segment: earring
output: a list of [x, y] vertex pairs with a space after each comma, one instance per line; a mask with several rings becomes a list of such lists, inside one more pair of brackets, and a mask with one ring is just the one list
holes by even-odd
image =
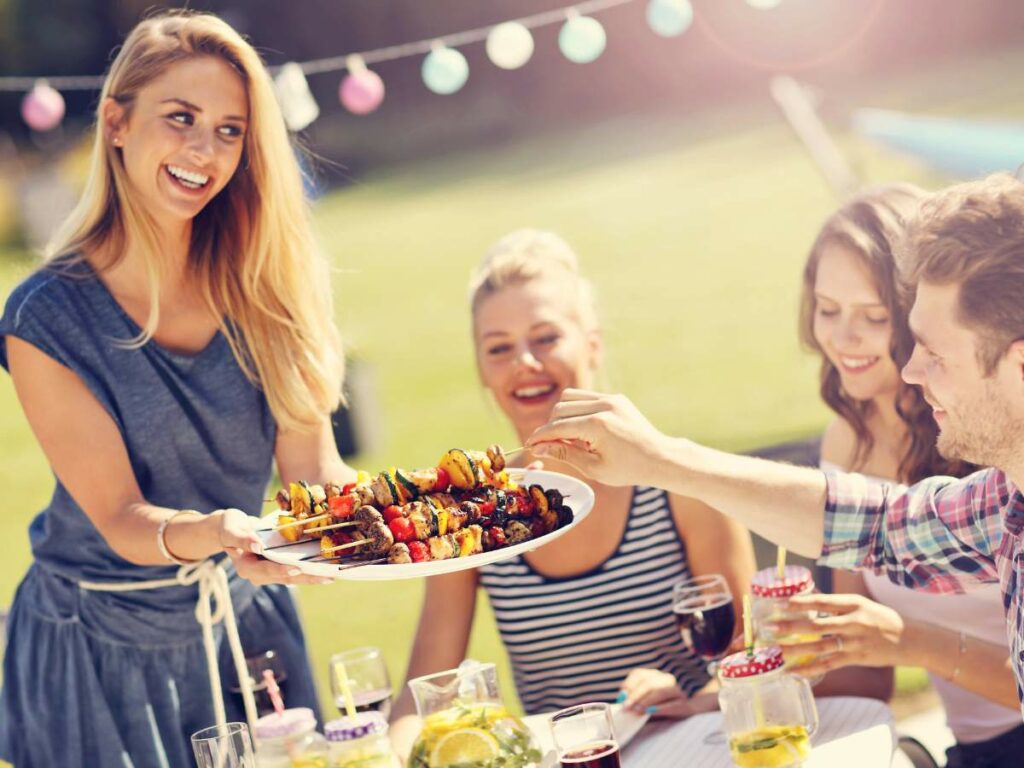
[[115, 146], [120, 146], [121, 144], [121, 139], [118, 137], [114, 137], [112, 140], [112, 144]]

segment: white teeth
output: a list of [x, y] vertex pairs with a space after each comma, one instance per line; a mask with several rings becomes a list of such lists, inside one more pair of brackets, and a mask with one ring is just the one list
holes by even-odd
[[554, 385], [543, 385], [545, 386], [524, 387], [514, 391], [515, 396], [523, 398], [527, 398], [534, 397], [550, 393], [555, 389]]
[[178, 166], [168, 165], [167, 168], [170, 173], [180, 181], [182, 181], [187, 187], [195, 189], [202, 187], [209, 181], [209, 176], [200, 173], [192, 172]]
[[840, 360], [845, 367], [856, 370], [865, 368], [875, 363], [879, 359], [876, 357], [870, 357], [866, 358], [860, 357], [855, 358], [842, 356]]

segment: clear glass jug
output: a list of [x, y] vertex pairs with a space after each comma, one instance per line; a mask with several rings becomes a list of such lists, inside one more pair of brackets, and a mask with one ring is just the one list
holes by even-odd
[[731, 655], [722, 661], [719, 672], [721, 686], [719, 697], [724, 729], [728, 740], [732, 759], [737, 768], [794, 768], [803, 764], [810, 751], [810, 738], [818, 728], [818, 717], [814, 698], [807, 680], [784, 672], [782, 650], [777, 645], [758, 649], [751, 657], [744, 652]]
[[510, 714], [501, 701], [495, 665], [466, 660], [456, 669], [415, 679], [409, 682], [422, 722], [421, 730], [409, 757], [408, 768], [448, 768], [452, 766], [489, 766], [497, 764], [510, 768], [528, 768], [540, 765], [541, 754], [530, 732], [520, 719]]

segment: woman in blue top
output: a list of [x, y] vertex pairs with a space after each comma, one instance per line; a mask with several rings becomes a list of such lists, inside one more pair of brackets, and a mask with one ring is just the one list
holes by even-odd
[[[21, 768], [36, 766], [161, 768], [192, 765], [189, 734], [220, 719], [246, 716], [236, 698], [210, 694], [219, 677], [209, 659], [217, 641], [223, 668], [231, 659], [218, 619], [233, 625], [225, 588], [228, 584], [244, 652], [274, 647], [287, 667], [289, 704], [315, 707], [315, 694], [289, 585], [313, 581], [261, 558], [253, 526], [275, 459], [282, 479], [353, 479], [334, 448], [328, 416], [338, 402], [343, 360], [332, 316], [328, 267], [314, 249], [299, 173], [267, 73], [255, 51], [231, 27], [210, 15], [175, 13], [148, 19], [129, 35], [112, 66], [101, 93], [91, 171], [81, 202], [48, 250], [46, 264], [13, 291], [0, 324], [0, 361], [10, 372], [26, 416], [56, 477], [55, 494], [29, 528], [34, 562], [17, 591], [9, 622], [0, 716], [0, 756]], [[211, 605], [196, 598], [200, 588], [214, 591], [211, 637], [196, 622]]]

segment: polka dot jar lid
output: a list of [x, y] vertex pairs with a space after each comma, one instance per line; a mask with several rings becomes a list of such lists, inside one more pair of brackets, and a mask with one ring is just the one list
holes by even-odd
[[767, 568], [757, 572], [751, 580], [751, 590], [756, 597], [780, 598], [791, 597], [814, 588], [813, 575], [809, 569], [803, 566], [795, 565], [787, 565], [784, 570], [784, 577], [780, 581], [776, 568]]
[[751, 657], [744, 651], [727, 656], [721, 663], [720, 672], [723, 678], [734, 679], [753, 677], [783, 668], [784, 662], [782, 649], [776, 645], [758, 648]]

